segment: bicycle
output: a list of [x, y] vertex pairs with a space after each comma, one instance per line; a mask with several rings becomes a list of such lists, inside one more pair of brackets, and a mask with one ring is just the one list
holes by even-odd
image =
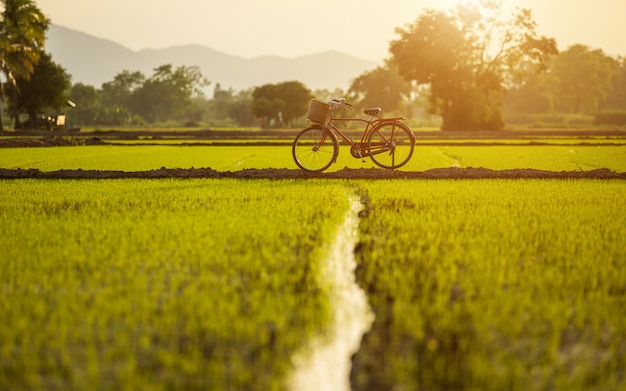
[[[321, 172], [329, 168], [337, 159], [339, 152], [339, 136], [349, 144], [351, 156], [360, 159], [365, 163], [365, 157], [369, 157], [379, 167], [390, 169], [396, 169], [406, 164], [412, 156], [414, 150], [415, 136], [408, 126], [403, 123], [404, 117], [380, 118], [382, 112], [381, 108], [370, 108], [364, 110], [364, 114], [368, 115], [369, 119], [357, 118], [334, 118], [334, 113], [340, 107], [352, 107], [344, 98], [330, 100], [328, 104], [312, 98], [306, 117], [314, 124], [298, 133], [292, 145], [292, 156], [298, 167], [307, 172]], [[355, 142], [339, 130], [335, 125], [335, 121], [358, 121], [366, 123], [363, 133], [359, 142]]]

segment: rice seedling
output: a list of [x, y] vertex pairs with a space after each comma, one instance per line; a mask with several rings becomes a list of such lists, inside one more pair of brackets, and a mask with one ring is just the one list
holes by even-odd
[[616, 390], [624, 388], [626, 367], [625, 268], [626, 218], [624, 214], [626, 185], [622, 182], [584, 181], [533, 181], [491, 180], [487, 181], [436, 181], [360, 182], [369, 198], [361, 223], [361, 242], [358, 248], [358, 281], [367, 292], [376, 316], [373, 331], [365, 338], [360, 351], [354, 360], [353, 389], [398, 389], [539, 390], [556, 389], [579, 390]]
[[286, 374], [291, 370], [291, 356], [305, 344], [310, 335], [324, 329], [328, 318], [328, 298], [317, 279], [321, 247], [329, 239], [349, 204], [345, 188], [337, 184], [281, 181], [186, 180], [40, 181], [1, 181], [0, 220], [3, 230], [0, 241], [0, 389], [283, 389]]

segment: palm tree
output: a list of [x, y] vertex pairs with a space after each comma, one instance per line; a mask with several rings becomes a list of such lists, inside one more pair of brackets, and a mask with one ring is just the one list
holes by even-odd
[[[7, 82], [11, 87], [14, 105], [13, 110], [16, 129], [19, 123], [19, 116], [17, 102], [17, 91], [16, 78], [29, 78], [38, 62], [45, 43], [46, 33], [50, 22], [37, 7], [33, 0], [0, 0], [0, 4], [4, 8], [0, 15], [0, 72], [4, 73]], [[4, 100], [3, 89], [0, 83], [0, 99]], [[0, 118], [0, 130], [2, 130], [2, 123]]]

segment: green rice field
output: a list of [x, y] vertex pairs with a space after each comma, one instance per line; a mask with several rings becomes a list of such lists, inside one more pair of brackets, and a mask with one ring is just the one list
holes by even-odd
[[367, 389], [373, 383], [382, 389], [571, 390], [618, 390], [626, 387], [626, 268], [626, 214], [619, 212], [625, 205], [626, 183], [620, 182], [584, 181], [535, 181], [489, 180], [448, 182], [369, 182], [365, 184], [369, 200], [360, 230], [358, 281], [365, 287], [376, 315], [373, 331], [366, 336], [355, 361], [358, 368], [370, 368], [354, 374], [355, 389]]
[[[234, 171], [249, 168], [298, 168], [292, 160], [290, 146], [164, 146], [96, 146], [41, 148], [13, 148], [0, 150], [0, 168], [35, 168], [45, 171], [64, 169], [88, 169], [138, 171], [165, 168], [210, 168], [221, 171]], [[416, 146], [413, 157], [401, 171], [422, 171], [434, 168], [455, 167], [482, 167], [496, 170], [503, 169], [525, 168], [560, 171], [592, 170], [598, 168], [606, 168], [619, 172], [626, 172], [626, 146], [588, 146], [582, 145], [560, 146], [434, 146]], [[342, 147], [338, 160], [328, 171], [335, 171], [345, 168], [374, 168], [374, 164], [367, 158], [365, 162], [351, 157], [348, 148]]]
[[[351, 360], [352, 371], [346, 374], [353, 390], [626, 390], [626, 229], [626, 180], [569, 180], [505, 179], [474, 180], [172, 179], [0, 180], [0, 368], [0, 390], [135, 390], [139, 389], [232, 390], [289, 390], [295, 356], [302, 353], [312, 339], [328, 336], [334, 308], [334, 293], [321, 276], [353, 199], [359, 202], [354, 278], [365, 294], [375, 318]], [[295, 168], [288, 146], [186, 146], [155, 145], [0, 149], [0, 168], [77, 169], [134, 171], [167, 168], [209, 167], [220, 171], [248, 168]], [[407, 172], [443, 167], [528, 168], [557, 171], [603, 168], [626, 172], [625, 146], [472, 146], [434, 145], [417, 147]], [[369, 167], [342, 150], [333, 169]]]
[[0, 220], [4, 228], [0, 240], [0, 290], [0, 389], [278, 389], [290, 366], [290, 357], [314, 331], [323, 328], [327, 317], [328, 300], [316, 279], [321, 250], [343, 215], [347, 204], [346, 187], [329, 184], [316, 184], [274, 181], [259, 182], [166, 180], [100, 181], [26, 181], [1, 181]]

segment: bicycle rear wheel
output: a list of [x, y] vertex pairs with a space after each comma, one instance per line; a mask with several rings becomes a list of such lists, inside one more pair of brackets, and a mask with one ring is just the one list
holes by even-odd
[[368, 138], [368, 147], [372, 161], [377, 165], [384, 168], [393, 169], [398, 168], [406, 164], [413, 155], [415, 139], [410, 129], [404, 124], [400, 122], [383, 122], [375, 127], [371, 132]]
[[339, 151], [338, 140], [334, 134], [320, 126], [312, 126], [301, 131], [296, 137], [292, 145], [292, 155], [295, 162], [302, 170], [310, 172], [320, 172], [326, 170], [337, 158]]

